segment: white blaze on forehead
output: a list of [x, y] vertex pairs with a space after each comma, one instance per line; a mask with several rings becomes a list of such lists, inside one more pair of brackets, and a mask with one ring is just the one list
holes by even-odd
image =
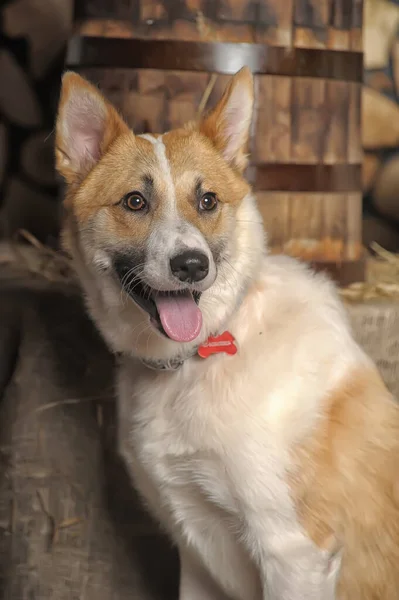
[[[147, 241], [147, 255], [145, 269], [146, 283], [155, 289], [167, 291], [178, 289], [178, 285], [171, 272], [170, 265], [171, 258], [189, 249], [201, 251], [208, 257], [210, 264], [209, 274], [202, 284], [207, 281], [214, 280], [216, 273], [214, 262], [208, 245], [201, 233], [193, 224], [182, 218], [177, 209], [176, 191], [169, 162], [166, 155], [166, 148], [161, 137], [157, 138], [149, 134], [144, 134], [139, 136], [152, 144], [161, 174], [165, 195], [161, 200], [163, 207], [162, 218], [157, 220], [152, 229]], [[194, 175], [190, 174], [191, 180]]]
[[148, 141], [153, 145], [155, 154], [161, 169], [162, 176], [166, 189], [166, 196], [164, 200], [171, 207], [176, 208], [176, 193], [169, 162], [166, 156], [166, 148], [161, 135], [157, 138], [149, 134], [144, 134], [137, 136]]

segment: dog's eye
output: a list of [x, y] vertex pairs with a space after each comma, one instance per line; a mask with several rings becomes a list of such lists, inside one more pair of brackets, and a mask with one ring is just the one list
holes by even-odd
[[217, 205], [217, 198], [215, 194], [211, 192], [207, 192], [202, 196], [200, 200], [199, 205], [200, 210], [205, 211], [211, 211], [215, 209]]
[[123, 205], [128, 209], [132, 211], [141, 211], [147, 207], [147, 203], [143, 196], [138, 192], [132, 192], [128, 194], [123, 198]]

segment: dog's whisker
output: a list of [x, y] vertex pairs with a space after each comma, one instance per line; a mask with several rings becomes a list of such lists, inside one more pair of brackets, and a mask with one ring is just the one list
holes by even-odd
[[125, 284], [125, 288], [130, 291], [132, 289], [133, 283], [136, 286], [142, 282], [141, 275], [142, 277], [142, 272], [140, 273], [135, 273], [133, 277], [127, 282]]
[[123, 287], [126, 283], [129, 277], [133, 274], [136, 276], [140, 276], [144, 271], [145, 263], [140, 263], [137, 265], [135, 265], [130, 269], [126, 273], [121, 280], [121, 284]]
[[225, 258], [225, 261], [227, 265], [233, 269], [233, 271], [239, 275], [240, 275], [239, 271], [237, 270], [227, 258]]
[[263, 221], [261, 220], [250, 220], [240, 219], [236, 219], [235, 223], [245, 223], [256, 224], [263, 225]]
[[125, 274], [121, 280], [122, 287], [123, 286], [124, 286], [126, 282], [131, 275], [131, 274], [135, 272], [135, 267], [132, 267], [132, 268], [128, 270], [126, 274]]
[[140, 321], [133, 329], [131, 333], [131, 334], [133, 338], [133, 334], [137, 335], [135, 343], [138, 344], [138, 339], [142, 332], [141, 333], [140, 329], [143, 329], [143, 332], [146, 328], [150, 327], [149, 323], [146, 321]]
[[129, 293], [130, 293], [135, 290], [138, 286], [142, 284], [141, 280], [140, 279], [135, 277], [135, 279], [134, 277], [130, 283], [126, 286], [125, 287], [128, 292]]
[[[149, 339], [151, 335], [151, 325], [147, 322], [145, 323], [144, 324], [144, 328], [138, 333], [137, 338], [137, 344], [138, 344], [140, 337], [147, 331], [149, 331], [149, 334], [148, 341]], [[147, 343], [148, 344], [150, 342], [147, 342]]]

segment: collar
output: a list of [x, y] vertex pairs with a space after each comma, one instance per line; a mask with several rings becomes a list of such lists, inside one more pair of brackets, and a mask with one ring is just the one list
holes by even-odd
[[214, 354], [225, 353], [231, 356], [237, 354], [237, 348], [235, 339], [230, 332], [226, 331], [219, 336], [209, 336], [206, 341], [195, 349], [191, 355], [184, 357], [176, 357], [167, 361], [157, 360], [151, 360], [141, 359], [141, 362], [147, 367], [153, 370], [162, 371], [176, 371], [183, 365], [185, 361], [196, 356], [205, 359]]

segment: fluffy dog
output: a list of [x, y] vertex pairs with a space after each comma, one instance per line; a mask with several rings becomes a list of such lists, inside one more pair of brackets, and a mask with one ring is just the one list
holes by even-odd
[[64, 242], [74, 261], [86, 297], [89, 312], [112, 350], [121, 354], [117, 377], [121, 450], [136, 485], [151, 510], [178, 545], [181, 561], [180, 600], [333, 600], [393, 600], [399, 597], [399, 532], [398, 477], [399, 411], [373, 364], [355, 342], [333, 285], [295, 260], [267, 255], [262, 221], [249, 186], [243, 176], [253, 104], [253, 80], [248, 68], [235, 75], [218, 105], [198, 122], [162, 135], [135, 135], [99, 91], [73, 72], [64, 75], [56, 131], [57, 168], [66, 180]]

